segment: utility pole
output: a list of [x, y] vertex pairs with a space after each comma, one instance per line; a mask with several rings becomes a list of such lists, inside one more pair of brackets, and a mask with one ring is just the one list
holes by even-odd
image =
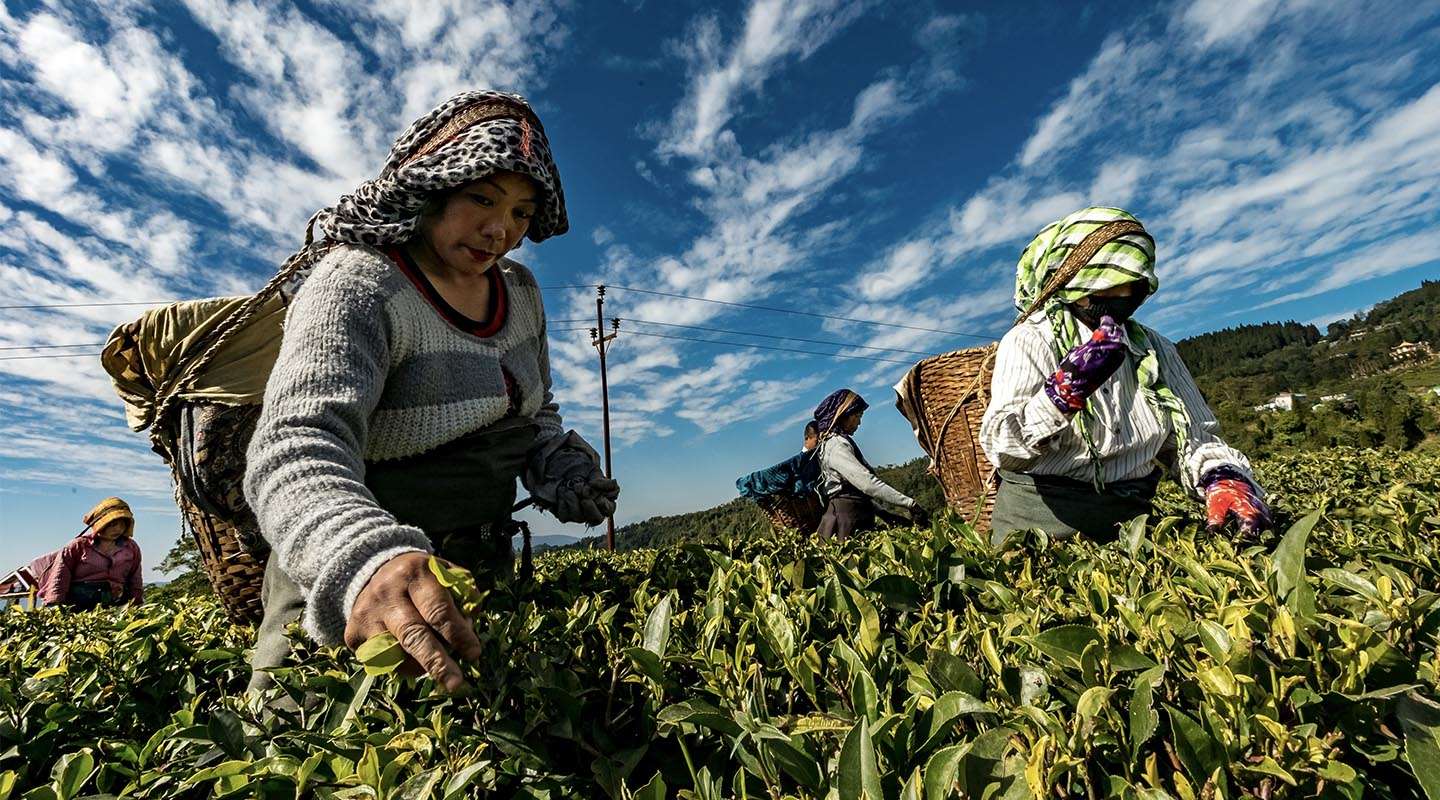
[[[597, 327], [590, 329], [592, 344], [597, 349], [599, 356], [602, 396], [603, 442], [606, 477], [613, 479], [613, 470], [611, 448], [610, 418], [608, 398], [608, 379], [606, 361], [606, 356], [609, 345], [618, 335], [619, 319], [612, 319], [612, 332], [604, 336], [605, 324], [603, 306], [606, 287], [602, 284], [597, 286]], [[607, 519], [607, 549], [613, 551], [615, 547], [614, 538], [614, 521], [612, 513]]]

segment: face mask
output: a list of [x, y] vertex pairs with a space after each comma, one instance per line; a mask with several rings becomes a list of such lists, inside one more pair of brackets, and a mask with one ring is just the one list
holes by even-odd
[[1066, 306], [1074, 316], [1092, 330], [1098, 327], [1103, 317], [1110, 316], [1116, 323], [1125, 324], [1145, 300], [1143, 293], [1124, 297], [1089, 297], [1089, 306], [1083, 308], [1072, 303]]

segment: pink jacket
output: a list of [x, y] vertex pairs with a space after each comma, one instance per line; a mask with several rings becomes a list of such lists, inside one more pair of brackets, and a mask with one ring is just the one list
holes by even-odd
[[69, 543], [57, 553], [44, 578], [39, 596], [46, 604], [62, 602], [66, 599], [72, 582], [109, 581], [112, 597], [138, 603], [143, 601], [143, 569], [140, 549], [132, 537], [127, 537], [114, 552], [107, 556], [101, 553], [96, 546], [94, 532], [86, 532]]

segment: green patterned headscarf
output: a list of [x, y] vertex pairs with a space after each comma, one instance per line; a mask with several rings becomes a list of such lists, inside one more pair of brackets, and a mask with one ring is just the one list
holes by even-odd
[[[1091, 293], [1138, 281], [1146, 281], [1149, 295], [1157, 291], [1159, 284], [1155, 269], [1155, 244], [1148, 232], [1127, 233], [1103, 245], [1074, 278], [1052, 296], [1041, 309], [1053, 328], [1057, 361], [1082, 342], [1077, 320], [1064, 306]], [[1061, 266], [1069, 252], [1095, 230], [1111, 222], [1123, 220], [1139, 222], [1132, 214], [1117, 208], [1089, 206], [1047, 226], [1025, 247], [1018, 264], [1014, 299], [1018, 311], [1028, 309], [1042, 291], [1050, 276]], [[1125, 325], [1142, 392], [1160, 417], [1170, 419], [1177, 450], [1183, 456], [1190, 418], [1183, 404], [1162, 379], [1158, 355], [1151, 344], [1146, 329], [1132, 318]], [[1098, 450], [1091, 435], [1094, 413], [1090, 403], [1073, 421], [1091, 453], [1097, 488], [1103, 484]]]

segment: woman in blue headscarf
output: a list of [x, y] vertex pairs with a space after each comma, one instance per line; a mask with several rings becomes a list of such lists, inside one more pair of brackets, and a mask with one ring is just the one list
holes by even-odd
[[820, 537], [846, 539], [852, 534], [875, 528], [877, 516], [891, 521], [904, 521], [876, 506], [877, 502], [903, 509], [912, 523], [922, 526], [929, 525], [929, 515], [916, 501], [888, 485], [877, 476], [854, 441], [853, 435], [860, 425], [868, 403], [851, 389], [839, 389], [825, 398], [814, 411], [814, 421], [820, 434], [820, 489], [826, 500], [826, 509], [818, 530]]

